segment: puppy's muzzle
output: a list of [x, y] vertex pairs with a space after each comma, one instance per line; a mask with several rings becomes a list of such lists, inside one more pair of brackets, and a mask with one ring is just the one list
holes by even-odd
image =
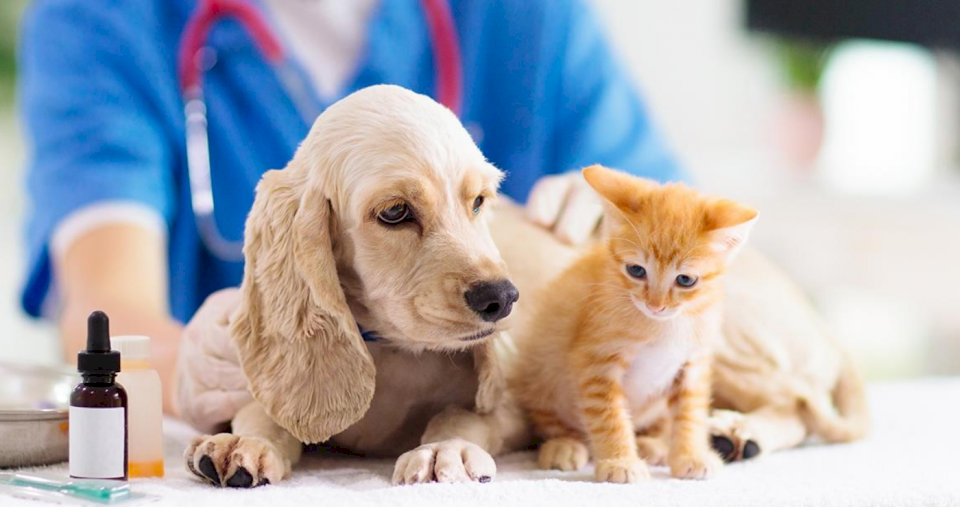
[[506, 317], [511, 313], [513, 304], [519, 299], [519, 290], [508, 280], [504, 279], [492, 282], [482, 282], [474, 285], [467, 290], [464, 295], [467, 304], [484, 322], [496, 322]]

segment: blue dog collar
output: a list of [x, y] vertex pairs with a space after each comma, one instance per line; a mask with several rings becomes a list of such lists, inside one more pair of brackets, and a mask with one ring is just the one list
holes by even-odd
[[363, 340], [365, 342], [376, 342], [382, 340], [382, 337], [375, 332], [376, 331], [371, 331], [365, 330], [361, 327], [358, 326]]

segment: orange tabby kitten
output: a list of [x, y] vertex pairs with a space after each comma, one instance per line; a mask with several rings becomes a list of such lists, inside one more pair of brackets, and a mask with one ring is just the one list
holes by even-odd
[[646, 462], [669, 465], [673, 477], [705, 479], [720, 469], [722, 461], [709, 444], [707, 418], [710, 401], [711, 349], [721, 334], [722, 273], [743, 244], [758, 215], [756, 211], [727, 200], [708, 198], [681, 184], [661, 185], [596, 165], [583, 170], [585, 179], [605, 200], [604, 241], [583, 256], [547, 287], [534, 310], [534, 323], [528, 336], [519, 336], [520, 359], [514, 387], [544, 441], [539, 454], [540, 467], [570, 470], [581, 468], [589, 458], [588, 441], [594, 457], [598, 481], [634, 482], [648, 476]]

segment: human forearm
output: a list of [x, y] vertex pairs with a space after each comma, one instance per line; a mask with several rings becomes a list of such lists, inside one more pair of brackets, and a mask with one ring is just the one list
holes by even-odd
[[121, 301], [111, 301], [107, 298], [92, 298], [79, 301], [73, 301], [65, 305], [59, 322], [65, 359], [68, 364], [75, 364], [77, 351], [85, 347], [86, 335], [86, 318], [92, 310], [101, 310], [107, 313], [110, 318], [111, 332], [112, 336], [125, 335], [148, 335], [151, 339], [151, 364], [159, 373], [163, 389], [164, 412], [176, 415], [175, 394], [175, 370], [182, 328], [179, 323], [168, 317], [153, 314], [137, 308], [133, 308]]
[[167, 280], [164, 238], [155, 232], [135, 225], [123, 224], [108, 224], [86, 232], [73, 241], [65, 251], [55, 252], [55, 270], [62, 306], [59, 322], [65, 358], [68, 363], [75, 363], [77, 351], [85, 346], [86, 318], [94, 310], [104, 310], [111, 318], [111, 335], [135, 334], [151, 336], [151, 363], [160, 375], [164, 391], [164, 410], [174, 414], [174, 372], [183, 327], [170, 316], [167, 303]]

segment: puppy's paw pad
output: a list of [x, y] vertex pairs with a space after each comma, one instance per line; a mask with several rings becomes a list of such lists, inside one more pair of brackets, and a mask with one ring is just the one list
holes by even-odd
[[714, 450], [728, 463], [755, 458], [761, 454], [762, 450], [757, 441], [752, 438], [752, 433], [749, 428], [746, 416], [739, 412], [727, 410], [714, 410], [708, 420], [711, 436], [711, 444]]
[[672, 476], [676, 478], [687, 479], [708, 479], [716, 476], [722, 468], [723, 462], [719, 456], [709, 450], [705, 450], [699, 453], [680, 455], [669, 460], [669, 464]]
[[743, 460], [751, 459], [760, 455], [761, 451], [759, 445], [756, 441], [752, 440], [747, 440], [744, 442], [743, 449], [741, 455]]
[[290, 462], [283, 458], [272, 443], [259, 437], [241, 437], [225, 433], [211, 436], [203, 436], [195, 438], [185, 451], [184, 456], [187, 469], [198, 477], [217, 486], [240, 488], [248, 488], [278, 482], [290, 474]]
[[496, 468], [493, 458], [484, 450], [476, 445], [461, 439], [453, 439], [436, 443], [426, 444], [405, 453], [397, 460], [392, 480], [394, 485], [413, 484], [436, 481], [441, 482], [490, 482], [496, 474]]
[[589, 452], [585, 444], [578, 440], [570, 438], [557, 438], [546, 441], [540, 446], [538, 456], [538, 464], [541, 469], [548, 470], [575, 471], [584, 467], [589, 459]]
[[595, 476], [597, 481], [602, 482], [619, 483], [623, 484], [640, 482], [650, 478], [649, 470], [644, 462], [637, 458], [624, 458], [620, 459], [612, 459], [598, 460], [595, 469]]

